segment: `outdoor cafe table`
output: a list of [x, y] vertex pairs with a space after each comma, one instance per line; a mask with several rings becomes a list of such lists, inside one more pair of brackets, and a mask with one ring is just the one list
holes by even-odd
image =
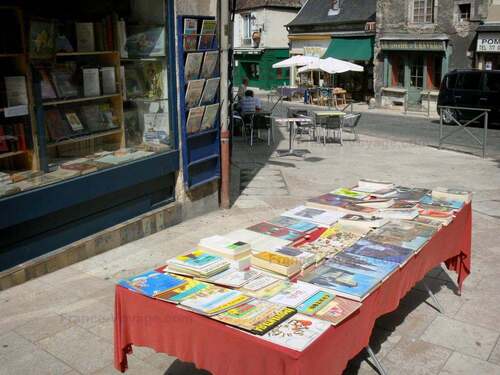
[[298, 123], [307, 124], [311, 124], [312, 120], [308, 118], [296, 117], [289, 118], [269, 117], [273, 120], [281, 124], [287, 124], [289, 129], [289, 146], [288, 150], [278, 150], [279, 157], [290, 156], [294, 156], [301, 157], [305, 154], [310, 151], [304, 150], [295, 150], [293, 147], [293, 140], [295, 136], [295, 124]]
[[457, 272], [459, 287], [470, 272], [471, 258], [471, 234], [472, 214], [471, 205], [467, 204], [447, 227], [443, 227], [409, 262], [389, 277], [386, 281], [364, 300], [361, 309], [338, 326], [330, 328], [301, 353], [276, 345], [208, 318], [179, 308], [172, 304], [146, 297], [119, 286], [115, 289], [114, 358], [115, 368], [123, 372], [127, 369], [127, 354], [132, 354], [132, 345], [148, 347], [194, 364], [198, 367], [209, 371], [214, 375], [328, 375], [341, 374], [349, 361], [368, 345], [371, 333], [377, 318], [397, 309], [400, 301], [429, 271], [444, 261], [449, 269]]

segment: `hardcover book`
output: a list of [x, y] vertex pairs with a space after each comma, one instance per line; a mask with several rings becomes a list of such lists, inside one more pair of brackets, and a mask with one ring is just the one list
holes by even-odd
[[71, 66], [58, 66], [51, 73], [53, 82], [57, 92], [58, 98], [71, 98], [79, 96], [80, 92], [79, 87], [75, 84], [74, 79], [74, 75], [75, 73]]
[[203, 119], [204, 111], [205, 113], [205, 108], [206, 107], [202, 106], [200, 107], [196, 107], [189, 110], [189, 113], [187, 119], [186, 126], [186, 130], [188, 134], [198, 133], [201, 129], [201, 124]]
[[402, 265], [406, 263], [409, 258], [413, 255], [413, 250], [389, 244], [383, 244], [375, 242], [369, 240], [361, 239], [356, 244], [345, 250], [346, 253], [364, 256], [396, 263]]
[[95, 44], [94, 27], [93, 23], [89, 22], [79, 22], [75, 23], [77, 43], [77, 48], [79, 52], [91, 52], [95, 51]]
[[188, 82], [185, 98], [185, 102], [186, 110], [196, 107], [200, 105], [200, 101], [205, 84], [204, 78], [199, 80], [193, 80]]
[[98, 68], [82, 68], [83, 78], [83, 92], [85, 97], [96, 97], [101, 95], [100, 84], [100, 77]]
[[379, 243], [396, 245], [397, 246], [411, 249], [415, 251], [419, 250], [422, 247], [432, 238], [436, 231], [433, 227], [409, 221], [399, 221], [397, 222], [390, 222], [367, 235], [366, 239]]
[[331, 323], [332, 325], [337, 326], [354, 313], [363, 305], [359, 302], [353, 301], [339, 296], [335, 296], [335, 298], [326, 306], [315, 315], [319, 319], [327, 321]]
[[219, 52], [217, 51], [209, 51], [204, 54], [202, 69], [201, 72], [201, 78], [211, 79], [215, 74], [216, 76], [216, 72], [219, 60]]
[[206, 84], [203, 90], [203, 95], [202, 93], [201, 97], [200, 105], [212, 104], [216, 98], [218, 91], [220, 83], [220, 78], [215, 78], [211, 79], [206, 79]]
[[289, 241], [295, 241], [305, 235], [301, 232], [297, 232], [287, 228], [274, 225], [270, 223], [263, 222], [249, 227], [248, 229], [256, 232], [275, 237], [283, 239]]
[[45, 126], [50, 139], [53, 143], [67, 138], [71, 136], [72, 132], [69, 126], [64, 120], [61, 115], [58, 109], [53, 108], [45, 110]]
[[301, 314], [296, 314], [264, 335], [259, 337], [265, 340], [273, 343], [299, 352], [304, 350], [323, 334], [331, 326], [328, 322]]
[[200, 129], [201, 131], [215, 128], [215, 122], [216, 122], [219, 111], [219, 104], [215, 104], [211, 105], [206, 105], [205, 110]]
[[4, 79], [6, 93], [7, 99], [7, 105], [10, 107], [16, 106], [27, 105], [28, 103], [28, 97], [27, 93], [26, 80], [25, 76], [5, 76]]
[[257, 335], [263, 335], [278, 325], [292, 316], [296, 313], [295, 309], [274, 304], [267, 301], [259, 300], [254, 300], [242, 305], [236, 307], [218, 315], [213, 316], [212, 318], [226, 324], [234, 326]]
[[104, 95], [108, 95], [115, 94], [117, 91], [116, 79], [115, 68], [113, 67], [103, 67], [101, 68], [100, 68], [102, 83], [102, 91]]
[[71, 128], [74, 132], [79, 132], [83, 130], [84, 130], [84, 128], [76, 112], [72, 111], [66, 111], [65, 114], [66, 119]]
[[55, 42], [55, 21], [30, 20], [30, 27], [29, 54], [30, 59], [52, 59], [55, 55], [56, 51]]
[[186, 58], [185, 69], [185, 81], [187, 82], [193, 80], [200, 79], [200, 71], [202, 64], [204, 54], [200, 52], [201, 53], [188, 53]]
[[370, 292], [380, 284], [380, 279], [358, 273], [352, 272], [325, 264], [300, 277], [302, 280], [318, 286], [332, 291], [336, 294], [359, 301], [361, 301], [368, 296]]
[[345, 270], [359, 274], [363, 274], [378, 279], [383, 280], [399, 268], [399, 264], [397, 263], [385, 261], [381, 259], [377, 259], [348, 253], [344, 252], [340, 252], [328, 260], [325, 264], [328, 266]]

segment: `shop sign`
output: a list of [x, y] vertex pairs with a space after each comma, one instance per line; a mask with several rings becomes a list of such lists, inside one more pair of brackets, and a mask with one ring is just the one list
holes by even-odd
[[423, 51], [444, 51], [444, 41], [440, 40], [381, 40], [381, 48], [385, 50], [400, 50]]
[[500, 52], [500, 33], [479, 33], [478, 36], [477, 48], [477, 52], [491, 52], [496, 53]]
[[321, 58], [325, 53], [326, 52], [326, 48], [322, 47], [304, 47], [304, 55], [307, 56], [316, 57]]

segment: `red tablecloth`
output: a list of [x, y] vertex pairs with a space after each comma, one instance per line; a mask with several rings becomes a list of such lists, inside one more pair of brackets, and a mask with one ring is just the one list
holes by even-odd
[[373, 326], [377, 318], [396, 309], [402, 297], [433, 268], [445, 261], [448, 268], [457, 272], [459, 286], [470, 273], [472, 212], [470, 203], [458, 213], [452, 223], [437, 233], [429, 243], [402, 268], [392, 275], [364, 301], [360, 310], [338, 327], [332, 327], [303, 352], [294, 351], [265, 341], [205, 317], [180, 309], [174, 305], [149, 298], [120, 287], [116, 286], [114, 339], [115, 343], [115, 367], [121, 371], [127, 370], [127, 355], [133, 351], [131, 345], [144, 346], [176, 357], [183, 361], [191, 362], [215, 375], [294, 375], [305, 374], [323, 375], [341, 374], [350, 359], [368, 345]]

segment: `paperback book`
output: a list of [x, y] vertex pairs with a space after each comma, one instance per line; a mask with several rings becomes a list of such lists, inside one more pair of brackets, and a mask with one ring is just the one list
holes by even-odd
[[[214, 103], [214, 101], [218, 92], [219, 87], [220, 83], [220, 78], [211, 78], [206, 80], [206, 84], [201, 95], [200, 105], [205, 105]], [[203, 81], [205, 81], [204, 78]]]
[[298, 232], [287, 228], [274, 225], [270, 223], [263, 222], [252, 226], [247, 229], [253, 231], [263, 234], [283, 239], [289, 241], [295, 241], [300, 238], [304, 235], [302, 232]]
[[186, 283], [186, 281], [173, 276], [155, 271], [148, 271], [148, 272], [129, 278], [121, 280], [119, 284], [125, 286], [130, 289], [150, 297], [154, 297], [160, 294], [179, 287]]
[[297, 307], [297, 312], [307, 315], [312, 316], [316, 314], [321, 310], [327, 306], [330, 302], [334, 300], [335, 296], [334, 294], [329, 292], [324, 291], [320, 291], [315, 294], [302, 303]]
[[356, 244], [345, 250], [346, 253], [351, 254], [360, 255], [377, 259], [385, 260], [385, 261], [397, 263], [401, 265], [405, 264], [413, 254], [413, 250], [411, 249], [389, 244], [382, 244], [365, 239], [361, 239]]
[[203, 62], [201, 70], [201, 78], [209, 79], [215, 76], [217, 72], [217, 68], [219, 60], [219, 52], [217, 51], [209, 51], [204, 54]]
[[306, 268], [312, 264], [316, 262], [316, 256], [315, 254], [304, 251], [297, 248], [289, 247], [284, 247], [275, 251], [277, 254], [289, 257], [294, 259], [301, 264], [302, 269]]
[[334, 296], [336, 297], [326, 306], [315, 315], [316, 318], [330, 322], [332, 325], [336, 326], [352, 315], [359, 310], [362, 305], [360, 302], [355, 301], [338, 296]]
[[304, 350], [322, 335], [331, 326], [328, 322], [301, 314], [296, 314], [264, 335], [259, 337], [265, 340], [273, 343], [299, 352]]
[[203, 92], [205, 82], [204, 78], [199, 80], [193, 80], [188, 82], [185, 98], [185, 102], [186, 110], [188, 110], [199, 105], [200, 105], [201, 96]]
[[185, 284], [178, 287], [170, 290], [166, 292], [156, 295], [155, 298], [166, 301], [171, 303], [178, 304], [184, 300], [200, 292], [205, 289], [210, 288], [215, 286], [195, 279], [178, 275], [176, 277], [180, 279], [185, 281]]
[[273, 251], [283, 247], [287, 246], [292, 242], [275, 237], [266, 235], [253, 231], [245, 229], [241, 229], [232, 232], [225, 235], [225, 237], [233, 241], [238, 241], [245, 242], [250, 244], [253, 251], [259, 252], [260, 251]]
[[250, 255], [251, 253], [251, 245], [248, 243], [240, 241], [234, 241], [222, 236], [217, 235], [202, 239], [201, 238], [198, 248], [224, 257], [230, 259], [236, 260]]
[[294, 308], [296, 308], [301, 304], [320, 291], [320, 287], [308, 283], [298, 281], [300, 282], [292, 283], [290, 286], [274, 296], [268, 299], [271, 302]]
[[235, 288], [241, 288], [250, 281], [260, 276], [260, 273], [254, 270], [242, 271], [230, 268], [230, 269], [204, 280], [213, 284]]
[[390, 222], [370, 233], [366, 237], [366, 239], [379, 243], [396, 245], [397, 246], [411, 249], [415, 251], [419, 250], [423, 246], [431, 239], [435, 232], [435, 228], [430, 226], [409, 221], [399, 221], [397, 222]]
[[357, 231], [361, 230], [367, 232], [373, 228], [377, 228], [387, 223], [389, 220], [377, 216], [367, 217], [361, 215], [349, 214], [340, 218], [338, 222], [341, 226], [343, 228], [347, 230]]
[[399, 264], [393, 262], [389, 262], [384, 260], [357, 255], [344, 252], [341, 252], [330, 258], [325, 264], [332, 267], [349, 271], [354, 273], [367, 275], [376, 279], [384, 280], [396, 270], [399, 269]]
[[464, 204], [464, 202], [460, 200], [447, 199], [443, 199], [435, 198], [430, 195], [425, 195], [420, 201], [420, 203], [429, 205], [450, 207], [454, 209], [458, 210], [462, 208]]
[[186, 130], [188, 134], [193, 134], [198, 132], [201, 130], [201, 126], [205, 110], [205, 106], [200, 107], [190, 108], [186, 124]]
[[214, 129], [216, 126], [216, 122], [219, 111], [219, 104], [215, 104], [211, 105], [206, 105], [205, 110], [203, 117], [200, 128], [200, 131], [202, 131], [210, 129]]
[[301, 270], [301, 264], [294, 258], [283, 255], [277, 253], [267, 252], [260, 252], [252, 255], [251, 264], [260, 268], [274, 272], [282, 275], [289, 276], [293, 275], [297, 273]]
[[309, 232], [317, 228], [317, 225], [311, 222], [306, 221], [293, 218], [284, 216], [280, 216], [270, 220], [268, 222], [274, 225], [287, 228], [294, 231], [305, 233]]
[[187, 82], [192, 80], [196, 80], [200, 78], [200, 71], [202, 64], [204, 53], [188, 53], [186, 58], [185, 69], [185, 81]]
[[344, 215], [343, 213], [329, 211], [322, 209], [303, 206], [299, 206], [282, 214], [282, 216], [290, 217], [305, 221], [311, 222], [320, 226], [329, 227], [338, 221], [338, 219]]
[[252, 298], [238, 291], [220, 287], [214, 287], [210, 288], [206, 288], [186, 299], [181, 302], [180, 306], [200, 314], [210, 316], [218, 314], [237, 307], [238, 306], [250, 302]]

